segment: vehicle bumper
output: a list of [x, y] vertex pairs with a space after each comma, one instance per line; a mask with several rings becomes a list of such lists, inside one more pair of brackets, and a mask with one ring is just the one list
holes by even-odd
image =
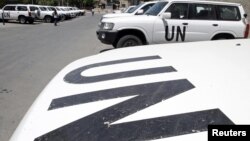
[[111, 31], [103, 30], [99, 30], [97, 31], [96, 32], [97, 36], [100, 41], [105, 44], [113, 44], [114, 43], [117, 36], [117, 33], [119, 32], [115, 31]]

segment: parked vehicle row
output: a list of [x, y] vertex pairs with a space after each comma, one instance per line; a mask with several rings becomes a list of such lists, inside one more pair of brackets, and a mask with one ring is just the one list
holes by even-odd
[[36, 20], [41, 20], [47, 23], [53, 22], [54, 21], [53, 12], [56, 10], [59, 16], [59, 19], [63, 21], [64, 20], [74, 18], [78, 16], [82, 16], [85, 15], [85, 11], [83, 10], [81, 10], [75, 7], [69, 7], [59, 6], [53, 7], [55, 6], [36, 5], [32, 5], [28, 4], [29, 5], [21, 4], [9, 4], [5, 6], [0, 11], [0, 19], [3, 20], [7, 21], [10, 20], [16, 20], [23, 24], [27, 23], [27, 22], [31, 24]]
[[[139, 8], [129, 15], [127, 13], [121, 14], [108, 14], [103, 16], [99, 24], [99, 28], [97, 31], [97, 36], [102, 43], [113, 45], [116, 48], [130, 46], [164, 43], [177, 42], [206, 41], [205, 40], [231, 39], [240, 38], [247, 38], [249, 33], [249, 26], [246, 13], [244, 10], [242, 5], [238, 3], [234, 3], [210, 1], [184, 0], [166, 0], [162, 1], [159, 1], [150, 8], [146, 12]], [[142, 8], [142, 5], [150, 4], [153, 2], [147, 2], [137, 6]], [[139, 14], [144, 13], [143, 16]]]

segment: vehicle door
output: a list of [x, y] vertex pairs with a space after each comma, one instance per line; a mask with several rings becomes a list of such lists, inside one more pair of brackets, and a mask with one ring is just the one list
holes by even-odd
[[158, 21], [157, 19], [154, 25], [153, 40], [154, 43], [179, 42], [183, 42], [187, 40], [187, 36], [189, 36], [187, 32], [188, 24], [187, 20], [188, 16], [188, 10], [189, 4], [187, 3], [173, 3], [164, 11], [163, 15], [164, 13], [168, 13], [171, 14], [171, 17], [167, 18], [159, 16]]
[[15, 16], [19, 17], [17, 16], [22, 15], [24, 16], [27, 17], [29, 16], [29, 14], [27, 6], [17, 6], [17, 13], [19, 13]]
[[186, 30], [187, 34], [186, 41], [199, 41], [210, 40], [211, 37], [213, 33], [214, 33], [221, 28], [219, 23], [221, 22], [217, 20], [216, 9], [216, 5], [206, 4], [192, 3], [194, 4], [190, 4], [189, 13], [189, 20], [186, 21], [187, 25], [187, 29]]
[[13, 6], [6, 6], [3, 8], [4, 18], [4, 19], [8, 19], [6, 20], [13, 19], [17, 19], [13, 17], [16, 17], [16, 13], [15, 8], [17, 7]]

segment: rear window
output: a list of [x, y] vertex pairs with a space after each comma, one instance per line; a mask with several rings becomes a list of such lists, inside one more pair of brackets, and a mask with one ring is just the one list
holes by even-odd
[[28, 11], [27, 7], [25, 6], [18, 6], [17, 9], [19, 11]]
[[6, 6], [4, 9], [4, 10], [9, 11], [15, 11], [15, 6]]
[[234, 6], [218, 6], [218, 19], [221, 20], [237, 21], [241, 19], [240, 13], [238, 7]]

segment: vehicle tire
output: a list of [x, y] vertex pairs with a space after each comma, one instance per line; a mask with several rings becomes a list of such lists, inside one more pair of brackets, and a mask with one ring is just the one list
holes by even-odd
[[44, 21], [46, 23], [51, 23], [52, 21], [52, 17], [50, 16], [45, 16]]
[[142, 45], [142, 43], [141, 39], [134, 35], [126, 35], [122, 37], [118, 40], [118, 41], [116, 45], [116, 48], [120, 48], [124, 47], [135, 46]]
[[61, 21], [64, 21], [66, 18], [66, 16], [64, 15], [61, 16]]
[[26, 17], [22, 16], [21, 16], [18, 18], [19, 22], [19, 23], [24, 24], [27, 22]]

